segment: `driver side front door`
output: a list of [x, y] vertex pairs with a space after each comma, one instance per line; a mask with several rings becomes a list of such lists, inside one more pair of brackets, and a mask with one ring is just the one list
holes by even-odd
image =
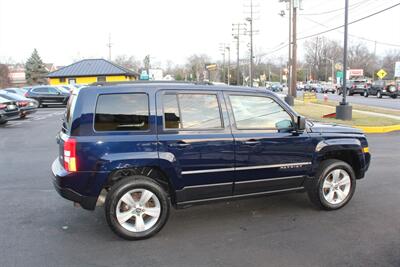
[[242, 94], [230, 93], [226, 95], [233, 124], [232, 130], [235, 142], [235, 175], [234, 194], [241, 195], [262, 192], [298, 189], [302, 187], [305, 177], [310, 170], [314, 146], [310, 137], [306, 132], [294, 134], [294, 116], [283, 107], [278, 100], [263, 94]]

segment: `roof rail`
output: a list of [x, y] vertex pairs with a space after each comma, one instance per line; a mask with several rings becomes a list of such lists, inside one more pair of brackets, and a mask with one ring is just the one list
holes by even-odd
[[92, 86], [103, 86], [120, 85], [139, 84], [185, 84], [204, 85], [214, 85], [210, 82], [206, 82], [186, 81], [167, 81], [159, 80], [155, 81], [143, 80], [136, 80], [134, 81], [125, 81], [105, 82], [96, 82], [89, 85]]

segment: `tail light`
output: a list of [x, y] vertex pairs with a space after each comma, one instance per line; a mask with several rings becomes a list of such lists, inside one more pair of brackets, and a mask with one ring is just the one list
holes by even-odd
[[77, 170], [77, 165], [76, 146], [76, 140], [74, 139], [67, 139], [64, 143], [64, 167], [67, 171], [72, 172], [78, 171]]
[[0, 109], [4, 109], [8, 106], [6, 104], [0, 104]]
[[28, 102], [26, 101], [21, 101], [17, 102], [17, 105], [20, 107], [24, 107], [28, 105]]

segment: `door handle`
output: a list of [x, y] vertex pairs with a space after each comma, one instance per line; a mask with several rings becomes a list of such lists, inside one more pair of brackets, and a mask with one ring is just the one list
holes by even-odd
[[253, 139], [249, 139], [251, 140], [244, 141], [243, 144], [248, 145], [256, 145], [260, 143], [260, 141]]
[[173, 143], [168, 145], [169, 147], [178, 148], [184, 148], [189, 146], [191, 144], [187, 143], [180, 141], [181, 142]]

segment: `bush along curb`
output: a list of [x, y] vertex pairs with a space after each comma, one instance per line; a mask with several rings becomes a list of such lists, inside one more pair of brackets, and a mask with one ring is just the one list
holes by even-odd
[[396, 125], [384, 126], [353, 126], [356, 128], [360, 129], [365, 133], [387, 133], [395, 131], [400, 131], [400, 124]]

